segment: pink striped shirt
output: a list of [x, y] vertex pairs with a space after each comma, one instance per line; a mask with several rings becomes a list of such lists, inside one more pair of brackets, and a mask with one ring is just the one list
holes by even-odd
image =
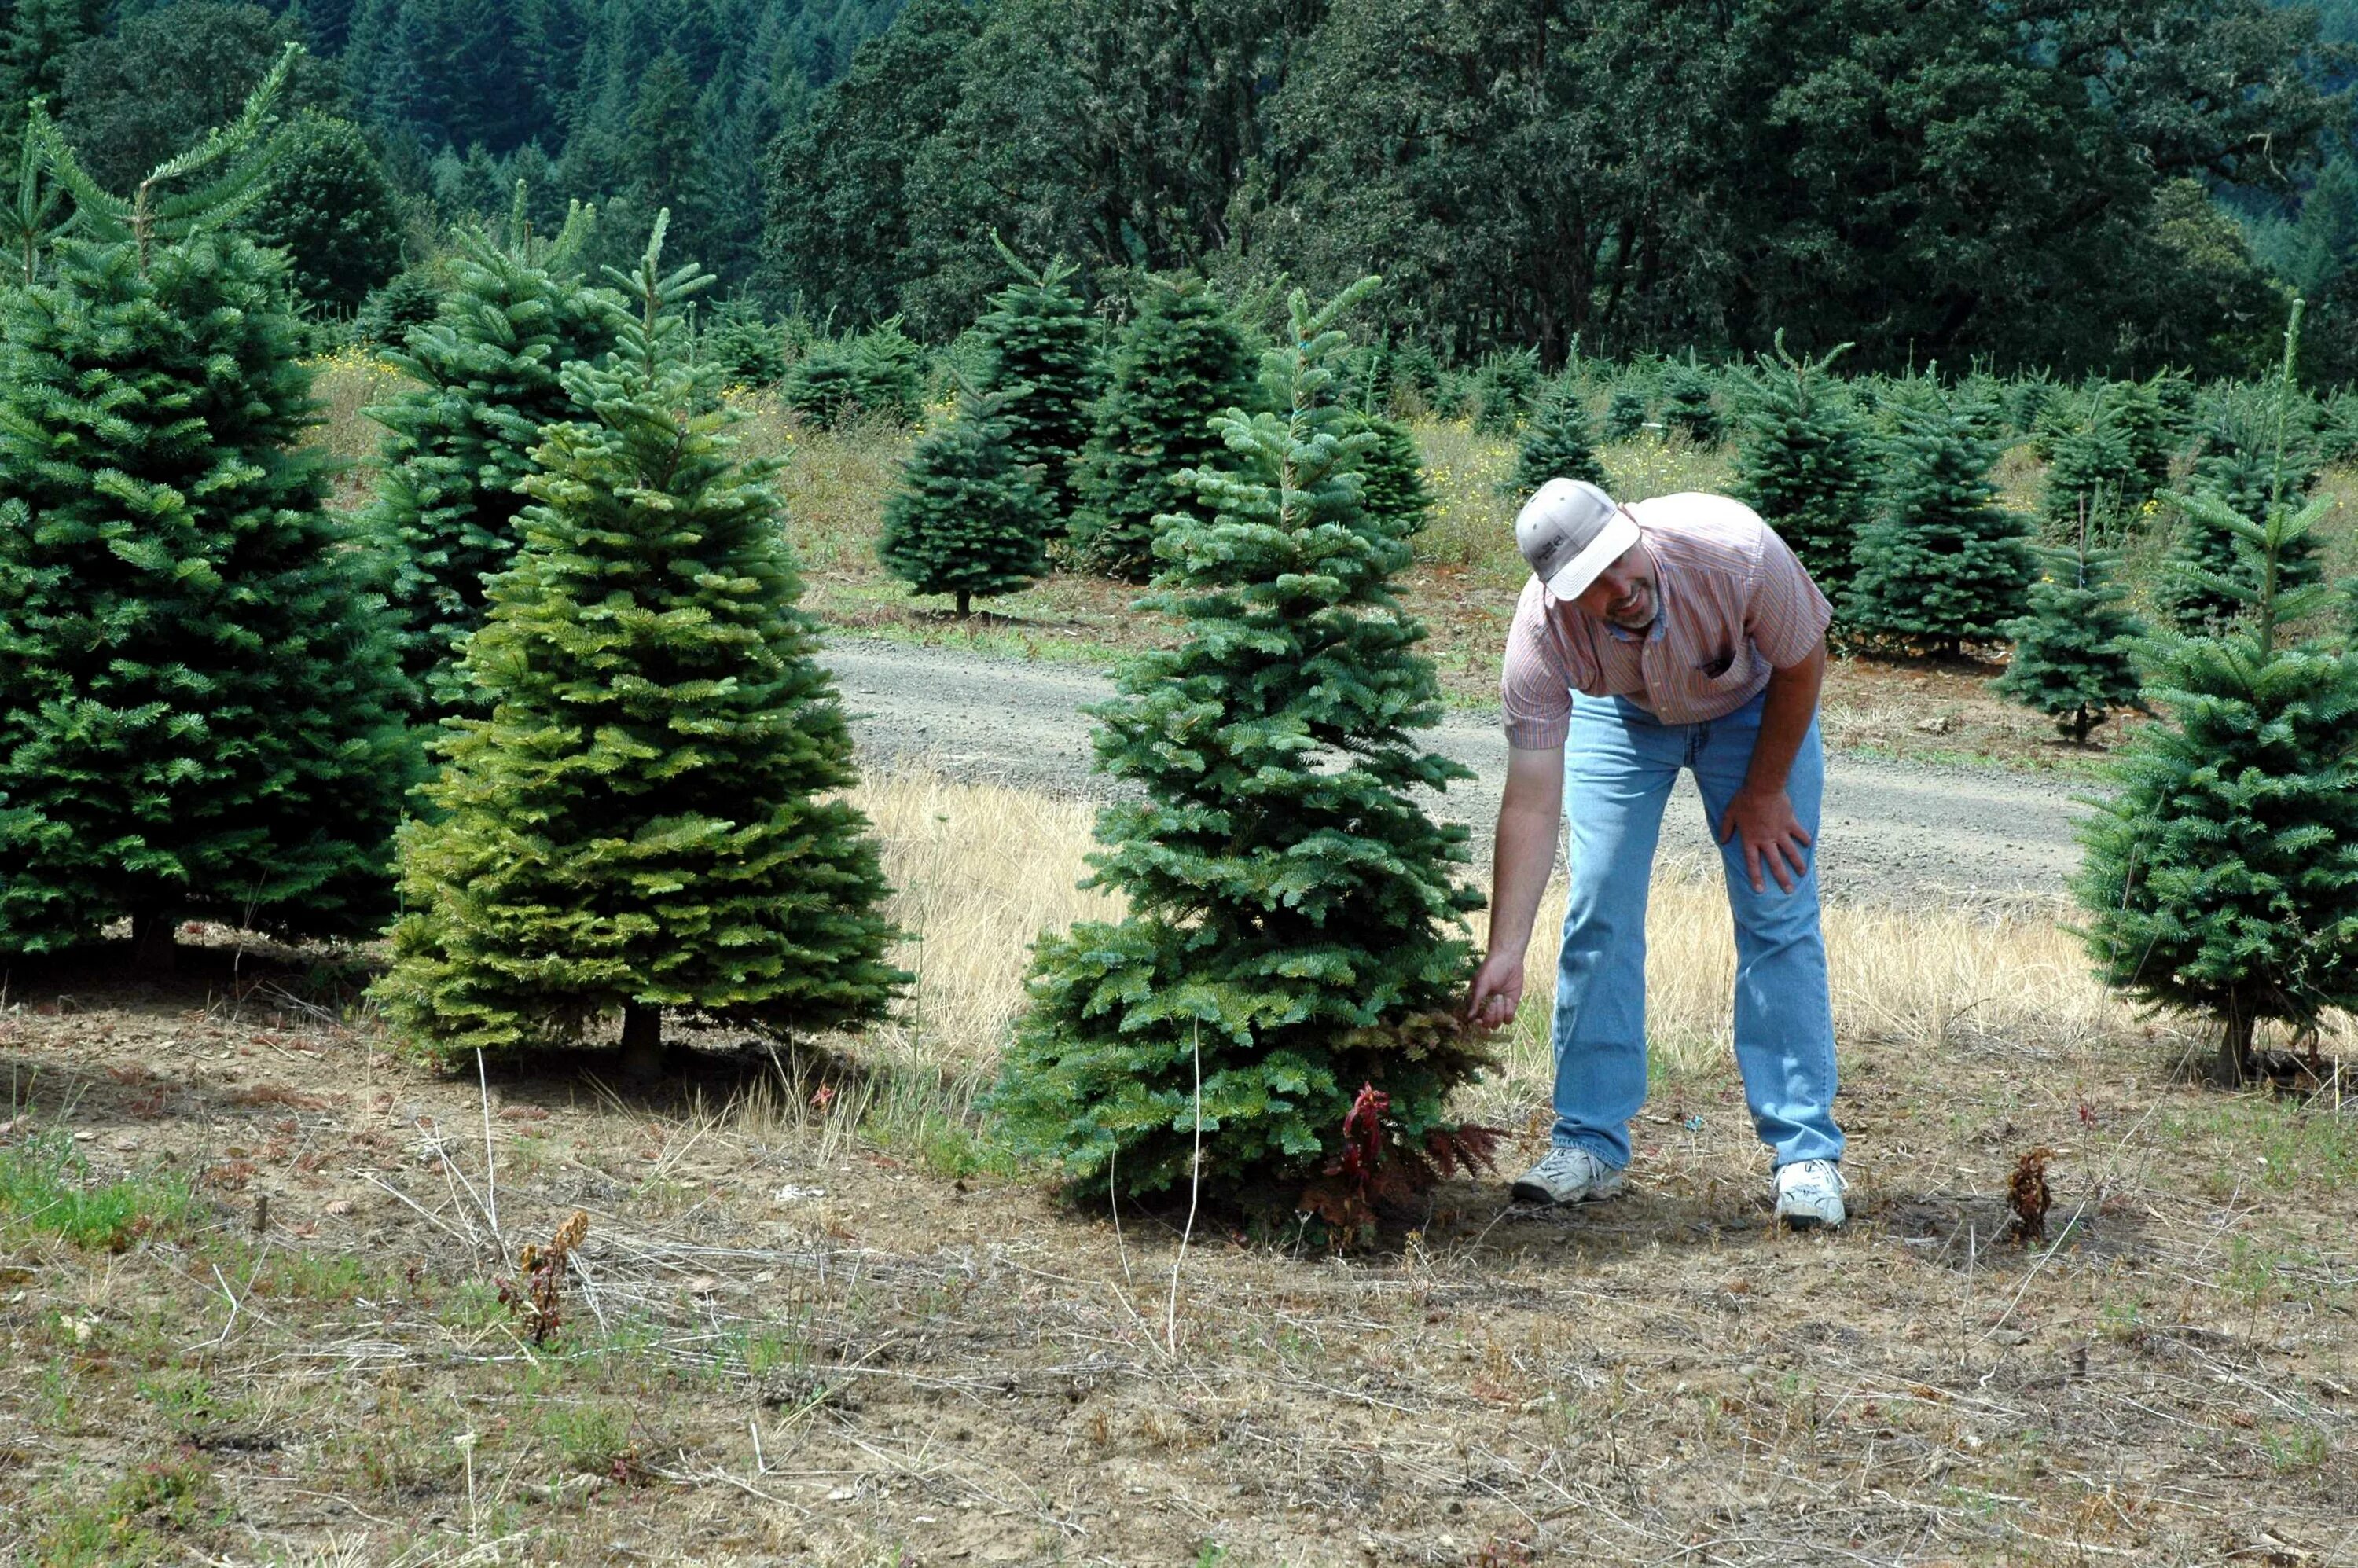
[[1525, 584], [1509, 632], [1502, 677], [1503, 724], [1511, 748], [1553, 750], [1567, 740], [1574, 690], [1594, 697], [1624, 696], [1671, 725], [1709, 721], [1736, 710], [1766, 687], [1771, 669], [1797, 665], [1813, 650], [1830, 624], [1831, 608], [1790, 548], [1748, 507], [1730, 498], [1687, 492], [1628, 504], [1656, 568], [1660, 611], [1648, 633], [1624, 633], [1550, 593], [1535, 577]]

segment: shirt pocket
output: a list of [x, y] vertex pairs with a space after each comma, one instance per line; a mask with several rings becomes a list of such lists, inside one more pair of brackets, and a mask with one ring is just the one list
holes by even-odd
[[1740, 690], [1757, 676], [1757, 655], [1748, 640], [1737, 642], [1734, 647], [1696, 665], [1693, 674], [1704, 689], [1714, 694]]

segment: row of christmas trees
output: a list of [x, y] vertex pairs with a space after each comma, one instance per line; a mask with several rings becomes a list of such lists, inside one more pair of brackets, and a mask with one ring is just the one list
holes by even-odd
[[[409, 344], [410, 385], [377, 414], [388, 429], [379, 493], [354, 531], [330, 521], [322, 467], [299, 441], [313, 407], [270, 254], [223, 224], [269, 164], [264, 130], [273, 76], [240, 124], [123, 200], [93, 184], [45, 122], [34, 129], [86, 218], [43, 282], [8, 290], [0, 416], [0, 949], [66, 950], [127, 917], [152, 960], [190, 914], [302, 935], [377, 929], [390, 911], [393, 860], [403, 903], [381, 992], [399, 1027], [442, 1053], [566, 1042], [617, 1020], [625, 1052], [652, 1053], [666, 1016], [780, 1032], [851, 1024], [882, 1014], [899, 989], [874, 844], [848, 805], [849, 740], [805, 619], [771, 465], [731, 453], [731, 412], [687, 349], [679, 303], [706, 281], [693, 267], [662, 270], [660, 221], [638, 273], [594, 288], [563, 273], [569, 241], [469, 242], [465, 295]], [[1169, 476], [1194, 506], [1156, 522], [1159, 607], [1189, 628], [1183, 646], [1137, 660], [1100, 715], [1099, 751], [1147, 796], [1104, 817], [1098, 880], [1127, 895], [1124, 917], [1045, 939], [996, 1106], [1014, 1141], [1076, 1172], [1122, 1159], [1122, 1184], [1152, 1189], [1182, 1178], [1208, 1130], [1215, 1182], [1313, 1175], [1352, 1104], [1376, 1094], [1393, 1172], [1426, 1171], [1480, 1152], [1446, 1108], [1486, 1055], [1449, 1014], [1468, 967], [1466, 830], [1433, 824], [1407, 794], [1464, 775], [1411, 739], [1438, 716], [1437, 682], [1392, 584], [1410, 559], [1409, 529], [1364, 503], [1374, 433], [1356, 427], [1335, 396], [1336, 323], [1374, 280], [1317, 311], [1295, 299], [1293, 341], [1261, 368], [1276, 406], [1213, 420], [1220, 460]], [[159, 202], [151, 194], [212, 165], [220, 178]], [[414, 718], [442, 719], [428, 773]], [[423, 775], [419, 815], [394, 831], [406, 789]], [[1332, 1199], [1348, 1220], [1366, 1183]]]
[[389, 429], [379, 494], [356, 530], [331, 518], [322, 462], [302, 437], [317, 416], [276, 253], [260, 250], [230, 222], [271, 171], [268, 108], [287, 72], [283, 60], [237, 122], [120, 197], [97, 186], [38, 109], [32, 130], [79, 214], [43, 281], [7, 288], [0, 365], [0, 951], [70, 950], [127, 918], [144, 963], [168, 964], [177, 925], [191, 916], [301, 935], [373, 934], [400, 910], [382, 995], [400, 1024], [443, 1053], [562, 1041], [618, 1018], [626, 1049], [650, 1054], [665, 1014], [785, 1031], [879, 1018], [899, 989], [877, 848], [839, 792], [853, 781], [849, 734], [805, 615], [771, 466], [735, 458], [718, 392], [687, 351], [680, 302], [709, 280], [693, 267], [662, 271], [659, 220], [638, 273], [593, 288], [563, 271], [571, 242], [468, 243], [468, 290], [410, 342], [411, 385], [378, 414]]
[[[1245, 334], [1210, 290], [1193, 279], [1152, 284], [1106, 366], [1100, 364], [1094, 326], [1065, 270], [1034, 271], [1001, 248], [1017, 276], [977, 326], [981, 364], [975, 381], [960, 384], [956, 415], [920, 438], [886, 507], [880, 556], [918, 594], [949, 594], [963, 617], [975, 599], [1016, 592], [1048, 572], [1054, 557], [1130, 582], [1145, 582], [1157, 569], [1156, 541], [1164, 519], [1201, 512], [1183, 474], [1226, 459], [1215, 420], [1228, 408], [1275, 407], [1279, 384], [1256, 379]], [[1409, 534], [1422, 528], [1429, 503], [1412, 437], [1393, 420], [1365, 413], [1347, 416], [1354, 430], [1372, 437], [1354, 459], [1370, 503]]]

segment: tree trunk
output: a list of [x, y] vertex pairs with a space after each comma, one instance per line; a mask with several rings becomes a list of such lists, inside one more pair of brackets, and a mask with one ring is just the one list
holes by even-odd
[[2255, 1020], [2244, 1014], [2234, 1003], [2231, 1002], [2223, 1022], [2220, 1046], [2211, 1075], [2215, 1085], [2227, 1088], [2241, 1088], [2249, 1081]]
[[621, 1046], [621, 1073], [625, 1079], [635, 1082], [648, 1082], [661, 1076], [663, 1053], [661, 1008], [638, 1002], [625, 1003]]
[[133, 915], [133, 969], [143, 976], [170, 975], [178, 966], [175, 935], [177, 923], [168, 912], [143, 911]]
[[961, 619], [969, 617], [970, 612], [970, 591], [961, 589], [955, 592], [956, 613]]

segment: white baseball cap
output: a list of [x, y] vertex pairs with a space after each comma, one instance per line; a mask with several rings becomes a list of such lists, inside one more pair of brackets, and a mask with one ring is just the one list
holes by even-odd
[[1639, 526], [1601, 487], [1585, 481], [1558, 478], [1548, 480], [1521, 509], [1515, 523], [1518, 546], [1535, 574], [1560, 600], [1576, 598], [1614, 561], [1639, 541]]

